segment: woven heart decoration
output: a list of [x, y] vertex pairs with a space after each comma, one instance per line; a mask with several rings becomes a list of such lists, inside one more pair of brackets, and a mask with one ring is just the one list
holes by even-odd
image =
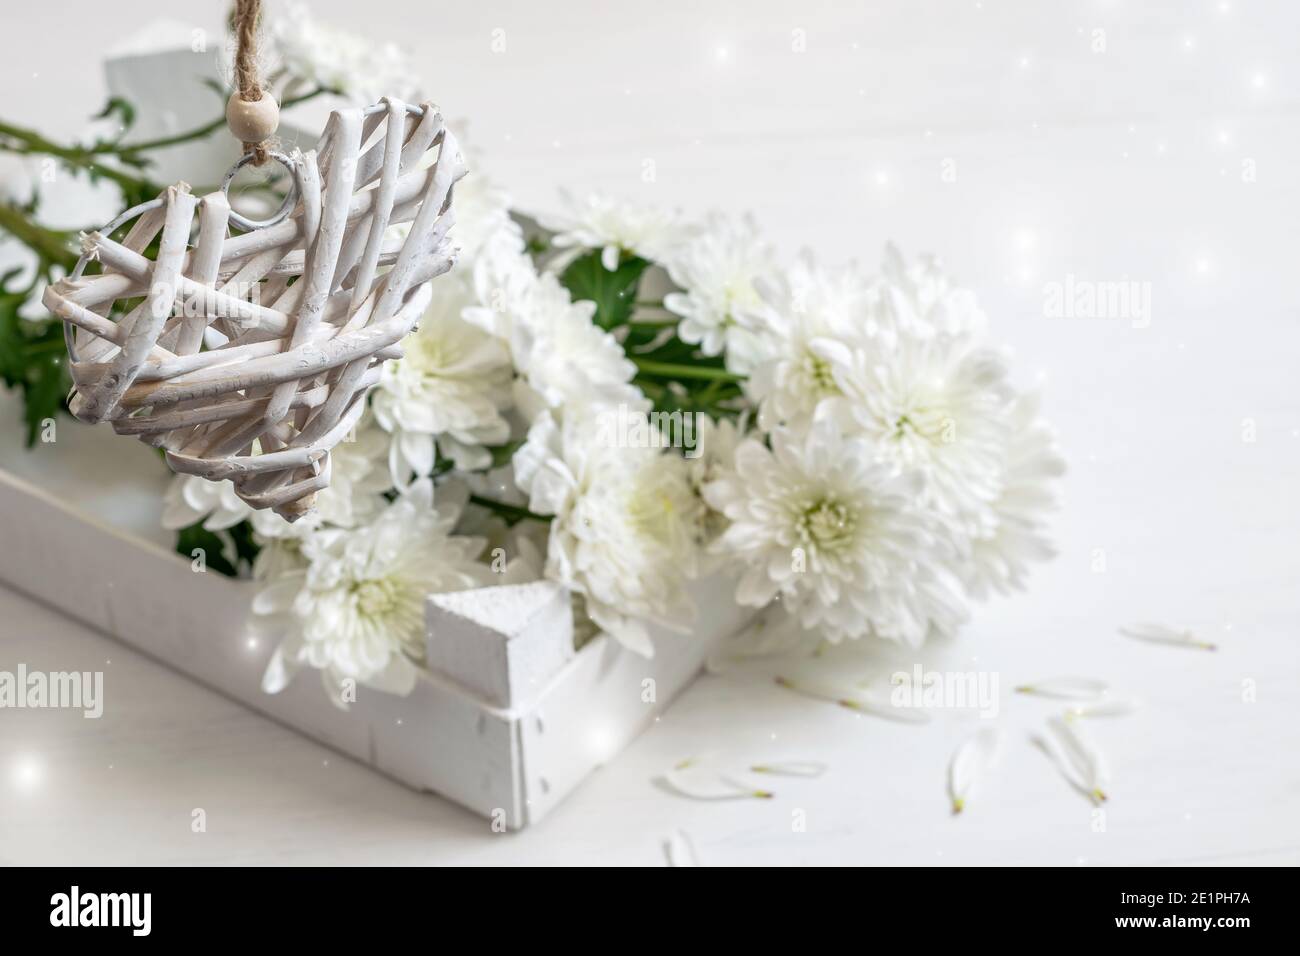
[[[450, 243], [452, 186], [467, 172], [457, 143], [432, 105], [415, 107], [387, 98], [371, 108], [334, 111], [314, 151], [269, 155], [288, 169], [293, 185], [278, 214], [260, 223], [233, 211], [225, 193], [240, 161], [219, 191], [197, 198], [183, 182], [167, 188], [158, 198], [129, 210], [101, 231], [82, 235], [82, 257], [72, 274], [47, 289], [43, 304], [64, 323], [74, 389], [70, 409], [83, 422], [110, 422], [116, 431], [163, 449], [175, 473], [232, 481], [239, 496], [255, 509], [271, 509], [291, 521], [307, 513], [330, 480], [330, 451], [356, 424], [386, 360], [401, 357], [400, 341], [413, 329], [429, 300], [428, 282], [450, 270], [456, 254]], [[131, 222], [120, 242], [109, 238]], [[84, 274], [92, 261], [100, 271]]]

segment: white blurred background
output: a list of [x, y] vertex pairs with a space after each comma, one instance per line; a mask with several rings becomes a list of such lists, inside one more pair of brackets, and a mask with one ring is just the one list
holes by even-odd
[[[979, 609], [955, 659], [1001, 669], [1006, 682], [1060, 672], [1096, 674], [1126, 685], [1153, 705], [1130, 725], [1105, 728], [1118, 779], [1109, 834], [1090, 832], [1085, 807], [1017, 737], [1007, 776], [985, 816], [953, 825], [943, 813], [942, 774], [956, 734], [931, 742], [769, 689], [701, 680], [665, 719], [540, 828], [504, 844], [481, 839], [479, 821], [378, 779], [354, 776], [341, 792], [314, 778], [266, 804], [232, 843], [192, 851], [259, 861], [264, 821], [295, 820], [294, 799], [321, 800], [340, 823], [283, 845], [280, 858], [321, 859], [325, 833], [355, 859], [448, 859], [654, 862], [656, 841], [672, 827], [686, 826], [707, 862], [1047, 862], [1292, 861], [1300, 859], [1295, 725], [1300, 716], [1300, 287], [1295, 280], [1300, 249], [1300, 8], [1292, 2], [1084, 0], [833, 2], [422, 2], [313, 0], [316, 18], [404, 46], [447, 116], [458, 119], [484, 170], [531, 212], [554, 206], [558, 189], [597, 190], [699, 213], [750, 211], [783, 252], [875, 264], [885, 241], [940, 256], [957, 280], [978, 292], [995, 339], [1013, 349], [1021, 382], [1040, 380], [1070, 468], [1056, 530], [1062, 555], [1032, 576], [1030, 593]], [[3, 13], [2, 116], [68, 137], [104, 98], [100, 59], [156, 17], [220, 34], [222, 5], [194, 0], [10, 4]], [[827, 760], [834, 772], [806, 793], [810, 833], [790, 838], [790, 806], [697, 807], [651, 788], [649, 777], [702, 744], [766, 746]], [[1151, 321], [1045, 318], [1044, 286], [1068, 278], [1151, 283]], [[1223, 646], [1216, 656], [1135, 645], [1116, 635], [1116, 626], [1147, 619], [1193, 628]], [[1258, 682], [1258, 704], [1241, 703], [1242, 680]]]

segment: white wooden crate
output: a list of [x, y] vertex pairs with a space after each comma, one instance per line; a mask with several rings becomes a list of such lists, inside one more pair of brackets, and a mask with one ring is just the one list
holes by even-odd
[[[244, 629], [254, 585], [209, 572], [197, 574], [185, 558], [79, 511], [0, 468], [0, 579], [210, 686], [416, 789], [434, 791], [514, 830], [538, 821], [595, 769], [613, 757], [645, 727], [698, 672], [710, 647], [745, 624], [750, 614], [730, 601], [731, 587], [710, 579], [694, 588], [701, 612], [693, 635], [655, 632], [656, 657], [646, 660], [601, 635], [574, 652], [568, 594], [550, 582], [431, 597], [428, 610], [430, 667], [405, 699], [358, 687], [358, 700], [347, 713], [331, 704], [314, 674], [303, 673], [278, 696], [262, 693], [259, 682], [272, 648], [250, 645]], [[106, 706], [112, 708], [112, 687], [107, 685]]]
[[[692, 635], [653, 631], [657, 654], [647, 661], [601, 635], [574, 653], [568, 594], [546, 583], [432, 597], [427, 613], [429, 670], [406, 699], [358, 688], [358, 700], [347, 713], [333, 706], [309, 672], [277, 696], [262, 693], [259, 682], [272, 647], [249, 647], [244, 627], [254, 586], [213, 573], [194, 573], [188, 561], [162, 545], [151, 510], [167, 479], [149, 449], [75, 422], [58, 422], [59, 444], [21, 453], [18, 436], [6, 429], [18, 413], [15, 398], [0, 391], [0, 580], [248, 705], [417, 789], [434, 791], [515, 829], [537, 821], [597, 767], [617, 754], [695, 676], [712, 644], [743, 626], [751, 614], [729, 600], [734, 588], [703, 580], [694, 590], [701, 614]], [[204, 75], [219, 68], [214, 51], [194, 52], [188, 26], [163, 23], [134, 45], [150, 52], [118, 51], [104, 65], [110, 90], [129, 99], [139, 89], [158, 91], [159, 75]], [[232, 142], [204, 142], [164, 152], [159, 179], [220, 177], [237, 151]], [[134, 131], [137, 139], [177, 132], [180, 117], [206, 111], [211, 93], [196, 82], [171, 89]], [[330, 103], [313, 101], [287, 113], [278, 135], [287, 141], [313, 142]], [[86, 510], [63, 503], [38, 484], [82, 504]], [[78, 480], [78, 472], [93, 468], [99, 482]]]

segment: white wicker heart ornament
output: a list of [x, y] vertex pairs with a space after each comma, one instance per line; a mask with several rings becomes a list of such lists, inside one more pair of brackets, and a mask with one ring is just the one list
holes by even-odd
[[[116, 431], [162, 448], [174, 472], [231, 481], [244, 502], [294, 520], [312, 509], [316, 493], [330, 484], [330, 451], [356, 425], [385, 360], [401, 357], [400, 340], [413, 329], [429, 299], [428, 282], [452, 268], [456, 252], [450, 243], [452, 186], [467, 172], [457, 144], [436, 109], [386, 99], [372, 108], [333, 111], [315, 151], [271, 156], [289, 169], [293, 186], [280, 211], [267, 222], [250, 221], [231, 209], [224, 190], [195, 198], [184, 183], [169, 187], [156, 199], [129, 210], [101, 231], [83, 235], [83, 255], [72, 275], [47, 288], [43, 304], [64, 322], [74, 388], [70, 410], [84, 422], [110, 421]], [[120, 243], [109, 237], [134, 219]], [[143, 254], [158, 239], [156, 260]], [[98, 274], [85, 275], [89, 263], [98, 262]]]

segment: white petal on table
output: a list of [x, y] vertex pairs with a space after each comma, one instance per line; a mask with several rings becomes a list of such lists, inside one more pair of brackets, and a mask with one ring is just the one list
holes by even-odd
[[699, 867], [698, 856], [689, 835], [679, 829], [674, 831], [663, 843], [663, 847], [668, 867]]
[[790, 776], [810, 778], [820, 777], [827, 769], [827, 764], [817, 761], [776, 761], [754, 764], [748, 768], [751, 772], [771, 774], [781, 776]]
[[1217, 646], [1198, 637], [1189, 630], [1178, 630], [1159, 624], [1143, 623], [1118, 629], [1120, 633], [1131, 638], [1147, 642], [1212, 651], [1217, 650]]
[[949, 766], [949, 793], [954, 814], [960, 813], [978, 781], [991, 767], [995, 762], [1000, 748], [1001, 734], [996, 728], [988, 727], [980, 730], [965, 741], [954, 754]]
[[1019, 685], [1014, 690], [1018, 693], [1070, 700], [1092, 700], [1103, 696], [1109, 691], [1109, 685], [1104, 681], [1097, 679], [1072, 676], [1061, 676], [1031, 682]]
[[923, 708], [900, 707], [894, 704], [887, 693], [865, 693], [853, 686], [846, 687], [819, 681], [793, 679], [778, 675], [774, 680], [779, 685], [800, 694], [833, 703], [850, 710], [904, 723], [916, 724], [930, 722], [931, 715]]
[[1106, 788], [1108, 781], [1108, 772], [1104, 758], [1083, 729], [1080, 721], [1066, 717], [1052, 717], [1048, 723], [1049, 733], [1044, 737], [1035, 738], [1035, 742], [1044, 749], [1057, 765], [1061, 773], [1074, 788], [1098, 805], [1107, 799]]
[[699, 800], [770, 799], [775, 795], [771, 791], [747, 778], [751, 775], [758, 775], [815, 779], [825, 773], [827, 765], [819, 761], [782, 759], [749, 761], [715, 753], [706, 753], [678, 762], [663, 775], [664, 782], [680, 795]]
[[769, 799], [774, 795], [769, 791], [758, 788], [727, 775], [724, 768], [712, 755], [700, 755], [679, 762], [663, 774], [663, 781], [678, 794], [692, 799], [712, 801], [744, 799]]

